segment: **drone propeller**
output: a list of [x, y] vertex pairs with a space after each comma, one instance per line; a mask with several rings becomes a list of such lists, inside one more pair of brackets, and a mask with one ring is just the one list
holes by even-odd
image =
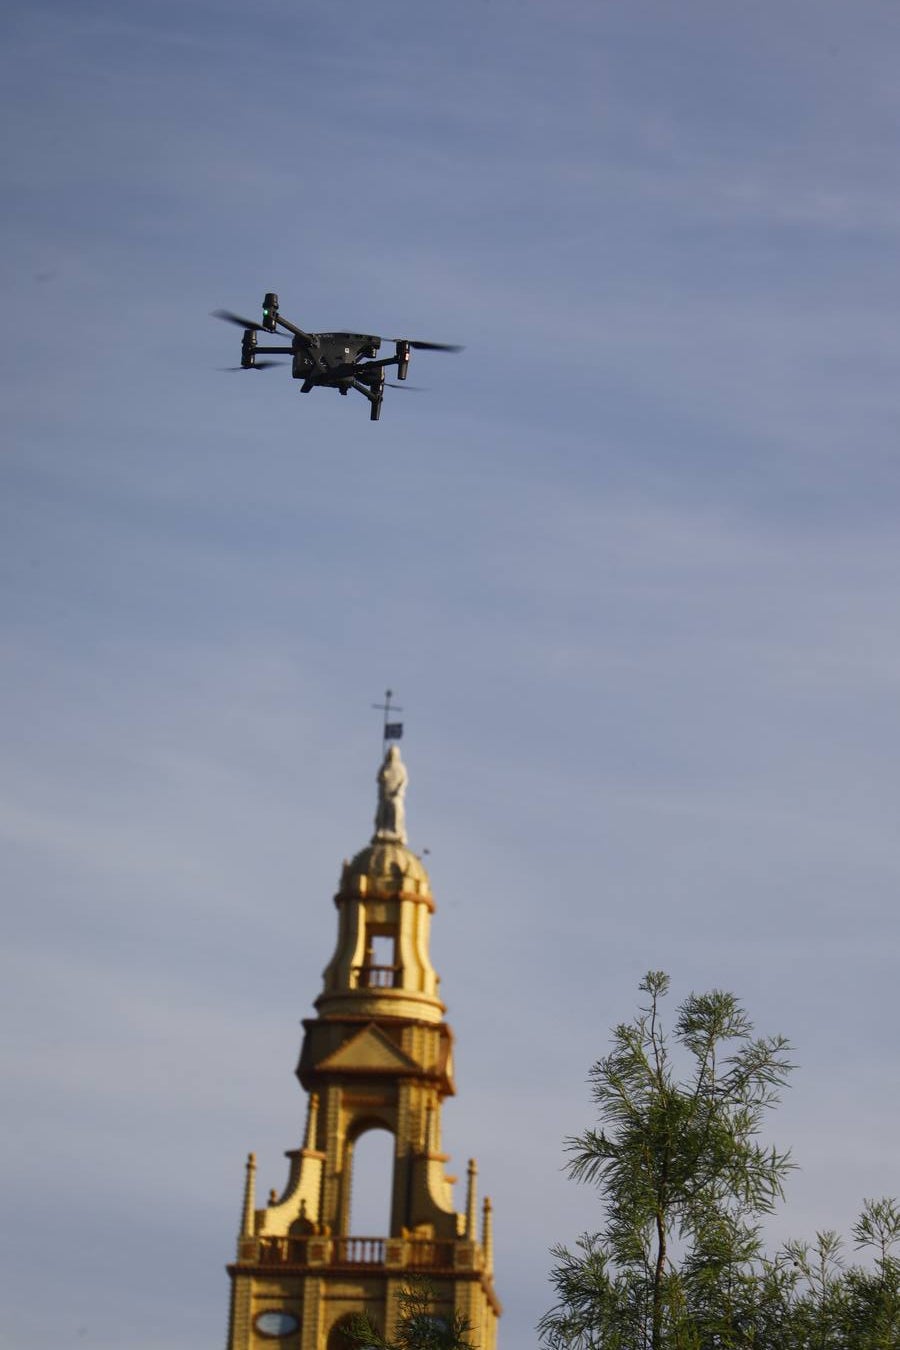
[[437, 343], [419, 340], [413, 340], [392, 338], [387, 340], [394, 342], [407, 342], [411, 349], [441, 351], [455, 353], [461, 352], [464, 348], [461, 345]]
[[211, 312], [211, 315], [245, 329], [249, 329], [261, 332], [266, 332], [262, 325], [252, 320], [244, 318], [228, 310], [222, 309], [218, 309]]
[[238, 372], [242, 370], [261, 370], [273, 367], [282, 366], [288, 363], [285, 362], [268, 360], [257, 360], [253, 365], [248, 367], [242, 366], [236, 366], [220, 368], [219, 369], [226, 372]]
[[426, 387], [413, 385], [391, 381], [385, 381], [385, 387], [388, 387], [403, 390], [410, 392], [427, 392]]

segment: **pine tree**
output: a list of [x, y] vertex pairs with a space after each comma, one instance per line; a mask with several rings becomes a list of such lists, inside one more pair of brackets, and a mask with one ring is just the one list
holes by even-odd
[[639, 987], [648, 998], [634, 1022], [616, 1027], [611, 1052], [593, 1066], [590, 1079], [601, 1125], [567, 1141], [571, 1178], [596, 1186], [605, 1207], [606, 1224], [600, 1233], [583, 1236], [574, 1252], [563, 1246], [554, 1248], [556, 1305], [538, 1324], [544, 1343], [552, 1350], [697, 1350], [753, 1345], [758, 1309], [759, 1218], [773, 1209], [791, 1164], [788, 1154], [763, 1145], [758, 1138], [766, 1111], [775, 1104], [793, 1066], [784, 1037], [754, 1038], [752, 1025], [734, 995], [719, 991], [688, 997], [676, 1012], [673, 1047], [664, 1029], [659, 1008], [670, 984], [663, 972], [650, 972]]
[[468, 1321], [462, 1314], [454, 1312], [447, 1316], [435, 1312], [436, 1291], [426, 1278], [415, 1278], [399, 1293], [400, 1311], [393, 1338], [389, 1339], [380, 1333], [369, 1313], [359, 1314], [350, 1320], [345, 1333], [348, 1345], [357, 1347], [361, 1350], [477, 1350], [468, 1338], [472, 1329]]

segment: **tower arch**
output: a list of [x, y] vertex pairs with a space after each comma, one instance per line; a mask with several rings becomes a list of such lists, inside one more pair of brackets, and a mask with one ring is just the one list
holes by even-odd
[[348, 1137], [347, 1180], [349, 1212], [348, 1233], [368, 1236], [388, 1233], [391, 1227], [397, 1147], [395, 1134], [379, 1121], [370, 1120], [360, 1124], [352, 1137]]

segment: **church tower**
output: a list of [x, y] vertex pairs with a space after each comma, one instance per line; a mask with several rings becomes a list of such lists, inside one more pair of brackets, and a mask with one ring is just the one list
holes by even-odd
[[[475, 1162], [468, 1163], [465, 1209], [457, 1213], [441, 1147], [441, 1112], [445, 1097], [454, 1094], [453, 1043], [428, 945], [434, 908], [429, 879], [421, 860], [408, 848], [403, 810], [407, 775], [397, 747], [391, 747], [378, 774], [378, 806], [372, 843], [344, 865], [335, 902], [338, 918], [337, 943], [315, 1003], [316, 1016], [306, 1020], [297, 1076], [309, 1097], [303, 1146], [288, 1152], [289, 1170], [284, 1193], [255, 1208], [254, 1154], [248, 1159], [236, 1263], [228, 1267], [232, 1288], [227, 1350], [348, 1350], [343, 1330], [352, 1314], [367, 1311], [383, 1334], [392, 1337], [400, 1310], [398, 1294], [420, 1276], [434, 1292], [432, 1315], [439, 1319], [459, 1311], [469, 1320], [471, 1340], [479, 1350], [494, 1350], [500, 1305], [493, 1288], [491, 1205], [487, 1198], [478, 1216]], [[371, 1129], [387, 1130], [394, 1137], [389, 1232], [363, 1235], [349, 1231], [354, 1151], [359, 1138]]]

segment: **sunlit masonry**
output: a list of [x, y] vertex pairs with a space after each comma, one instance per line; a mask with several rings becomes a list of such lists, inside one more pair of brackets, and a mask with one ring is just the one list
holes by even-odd
[[[289, 1171], [284, 1193], [255, 1208], [255, 1155], [249, 1155], [236, 1263], [228, 1267], [231, 1283], [228, 1350], [284, 1346], [286, 1350], [348, 1350], [344, 1329], [353, 1314], [367, 1310], [383, 1332], [392, 1335], [399, 1310], [398, 1295], [415, 1276], [425, 1276], [435, 1291], [434, 1316], [462, 1312], [471, 1324], [470, 1339], [482, 1350], [494, 1350], [500, 1306], [493, 1285], [492, 1223], [489, 1199], [478, 1214], [475, 1161], [469, 1161], [465, 1210], [457, 1213], [441, 1147], [441, 1111], [445, 1097], [454, 1094], [453, 1039], [429, 950], [430, 923], [435, 909], [426, 868], [408, 847], [403, 810], [407, 775], [397, 747], [390, 747], [378, 775], [378, 806], [372, 842], [344, 865], [335, 902], [338, 913], [337, 945], [315, 1004], [316, 1016], [306, 1020], [297, 1076], [309, 1098], [303, 1147], [288, 1151]], [[394, 1140], [389, 1233], [356, 1234], [349, 1231], [354, 1153], [359, 1138], [371, 1129], [389, 1130]]]

